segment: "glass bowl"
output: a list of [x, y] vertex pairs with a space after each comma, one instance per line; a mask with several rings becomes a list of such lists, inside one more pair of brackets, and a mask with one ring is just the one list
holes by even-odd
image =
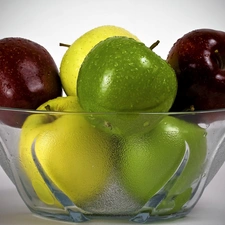
[[117, 219], [142, 223], [178, 218], [185, 216], [192, 210], [198, 201], [207, 185], [219, 170], [225, 159], [225, 110], [176, 113], [98, 113], [60, 112], [22, 110], [9, 108], [0, 108], [0, 164], [16, 187], [21, 197], [32, 213], [45, 217], [64, 221], [77, 222], [99, 219]]

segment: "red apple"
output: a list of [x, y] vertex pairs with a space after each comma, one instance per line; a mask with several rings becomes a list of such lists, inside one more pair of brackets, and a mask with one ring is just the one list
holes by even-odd
[[209, 29], [199, 29], [190, 32], [181, 37], [173, 46], [170, 51], [167, 58], [167, 62], [172, 66], [176, 73], [178, 81], [178, 90], [176, 98], [170, 111], [203, 110], [210, 110], [214, 109], [225, 108], [225, 32]]
[[[48, 100], [62, 95], [62, 89], [58, 69], [53, 59], [47, 50], [42, 46], [32, 41], [23, 38], [9, 37], [0, 40], [0, 107], [5, 107], [25, 109], [35, 109]], [[0, 119], [5, 123], [10, 124], [15, 122], [19, 127], [20, 122], [20, 118], [16, 118], [17, 113], [13, 113], [6, 116], [7, 112], [0, 111]], [[13, 114], [13, 118], [11, 118]]]

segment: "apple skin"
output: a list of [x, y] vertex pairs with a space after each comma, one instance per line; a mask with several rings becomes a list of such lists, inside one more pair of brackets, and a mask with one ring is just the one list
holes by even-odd
[[[52, 99], [62, 95], [62, 88], [60, 79], [58, 69], [53, 59], [47, 50], [42, 46], [28, 39], [16, 37], [9, 37], [0, 40], [0, 84], [1, 82], [0, 90], [0, 106], [4, 107], [26, 109], [35, 109], [43, 103], [50, 99]], [[5, 115], [5, 113], [1, 113], [1, 120], [6, 123], [11, 125], [20, 126], [24, 120], [24, 118], [16, 119], [15, 116]]]
[[19, 154], [22, 169], [27, 176], [34, 190], [39, 198], [43, 203], [57, 207], [63, 207], [50, 190], [44, 180], [35, 164], [35, 159], [32, 154], [32, 146], [35, 140], [34, 148], [36, 156], [39, 161], [44, 172], [54, 185], [68, 197], [78, 206], [82, 207], [88, 202], [95, 198], [104, 188], [111, 171], [111, 137], [97, 130], [87, 122], [83, 114], [77, 113], [62, 114], [46, 113], [44, 111], [50, 107], [51, 111], [65, 111], [81, 112], [75, 96], [69, 96], [65, 97], [59, 97], [45, 103], [38, 108], [42, 113], [33, 114], [28, 117], [24, 123], [21, 132], [21, 136], [19, 146]]
[[197, 29], [185, 34], [184, 36], [177, 40], [169, 52], [167, 59], [168, 62], [176, 72], [178, 83], [178, 90], [176, 98], [170, 111], [214, 110], [213, 109], [225, 108], [225, 36], [225, 32], [211, 29]]
[[197, 179], [200, 174], [205, 161], [207, 147], [206, 144], [205, 130], [196, 125], [176, 118], [171, 116], [167, 116], [160, 121], [158, 125], [151, 131], [143, 135], [136, 134], [138, 135], [128, 137], [122, 150], [121, 151], [121, 160], [119, 165], [119, 169], [121, 174], [121, 181], [128, 192], [142, 205], [143, 205], [159, 191], [172, 176], [179, 166], [186, 150], [186, 143], [189, 148], [190, 152], [189, 158], [185, 167], [174, 184], [168, 191], [166, 198], [157, 207], [159, 214], [163, 214], [172, 213], [180, 210], [183, 205], [190, 199], [192, 190], [191, 185], [194, 180]]
[[[157, 114], [150, 116], [146, 112], [168, 112], [175, 98], [177, 90], [177, 79], [174, 71], [168, 63], [144, 44], [132, 38], [118, 36], [110, 37], [99, 43], [90, 51], [84, 60], [79, 71], [77, 83], [77, 94], [81, 107], [88, 112], [106, 112], [109, 114], [103, 114], [96, 119], [92, 119], [93, 124], [111, 133], [119, 135], [131, 135], [135, 133], [143, 133], [154, 128], [157, 123], [161, 120], [164, 115]], [[113, 116], [111, 112], [117, 112]], [[129, 115], [130, 111], [134, 115]]]
[[61, 80], [64, 90], [67, 95], [77, 95], [77, 79], [80, 67], [84, 59], [90, 50], [99, 42], [104, 40], [109, 37], [114, 36], [125, 36], [133, 38], [138, 41], [138, 38], [134, 35], [128, 31], [121, 27], [109, 25], [103, 25], [90, 30], [75, 40], [67, 50], [64, 55], [61, 62], [60, 69], [60, 76]]

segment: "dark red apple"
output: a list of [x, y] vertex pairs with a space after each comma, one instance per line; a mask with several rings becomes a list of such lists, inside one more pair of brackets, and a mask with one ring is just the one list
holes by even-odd
[[[48, 100], [62, 95], [62, 88], [60, 79], [58, 69], [53, 59], [48, 51], [42, 46], [30, 40], [14, 37], [0, 39], [0, 107], [5, 107], [25, 109], [36, 109], [40, 105]], [[5, 117], [2, 111], [0, 113], [0, 119], [9, 124], [13, 121], [19, 118], [9, 118], [9, 116]], [[16, 113], [12, 113], [15, 117]]]
[[211, 29], [197, 29], [186, 34], [175, 42], [168, 55], [167, 61], [174, 69], [176, 73], [178, 81], [178, 90], [176, 98], [170, 111], [203, 110], [208, 110], [225, 108], [225, 32]]

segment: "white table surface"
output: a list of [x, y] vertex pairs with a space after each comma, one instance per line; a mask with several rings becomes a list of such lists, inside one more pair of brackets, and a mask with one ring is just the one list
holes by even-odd
[[[225, 225], [225, 197], [224, 193], [225, 187], [225, 165], [223, 165], [219, 171], [205, 190], [201, 198], [193, 210], [186, 217], [179, 219], [167, 222], [158, 222], [154, 224], [161, 225], [169, 225], [173, 224], [178, 225]], [[6, 175], [0, 166], [0, 225], [48, 225], [73, 224], [75, 223], [69, 223], [61, 222], [53, 220], [46, 219], [35, 216], [29, 211], [21, 199], [15, 187]], [[134, 223], [125, 223], [121, 221], [93, 221], [91, 222], [81, 223], [86, 225], [90, 224], [94, 225], [101, 224], [105, 224], [109, 225], [116, 224], [136, 224]]]

